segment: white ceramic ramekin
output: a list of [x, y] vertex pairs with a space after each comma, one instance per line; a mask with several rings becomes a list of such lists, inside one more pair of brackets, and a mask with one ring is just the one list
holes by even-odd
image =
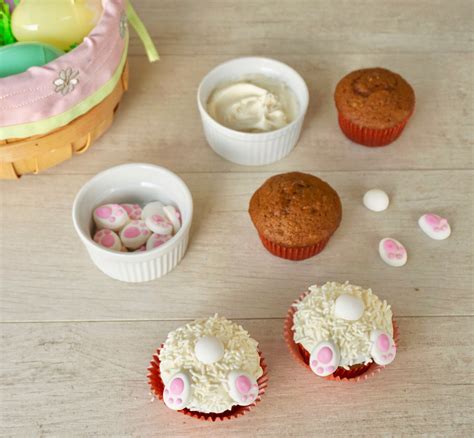
[[[235, 163], [245, 165], [263, 165], [273, 163], [288, 155], [295, 146], [299, 138], [308, 105], [309, 97], [308, 89], [302, 77], [292, 68], [278, 61], [260, 57], [246, 57], [235, 59], [224, 63], [214, 68], [204, 77], [199, 86], [197, 96], [198, 106], [206, 139], [213, 150], [224, 158]], [[208, 113], [206, 108], [208, 99], [213, 90], [222, 83], [239, 80], [245, 75], [261, 74], [282, 81], [295, 93], [298, 103], [298, 114], [294, 121], [282, 128], [268, 133], [246, 133], [233, 130], [219, 124]]]
[[[72, 217], [75, 228], [95, 264], [102, 272], [115, 279], [127, 282], [143, 282], [158, 278], [166, 274], [176, 267], [183, 257], [187, 248], [193, 212], [193, 203], [190, 191], [181, 178], [165, 168], [149, 164], [132, 163], [111, 168], [98, 174], [86, 183], [77, 194], [73, 204]], [[101, 247], [92, 240], [91, 233], [93, 227], [92, 214], [94, 208], [105, 203], [119, 203], [130, 202], [143, 204], [156, 200], [175, 205], [180, 210], [182, 217], [182, 227], [174, 237], [161, 246], [150, 251], [125, 253], [112, 251]]]

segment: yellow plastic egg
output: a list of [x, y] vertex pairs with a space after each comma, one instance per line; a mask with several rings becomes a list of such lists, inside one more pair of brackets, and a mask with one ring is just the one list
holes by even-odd
[[102, 12], [102, 0], [22, 0], [13, 12], [11, 25], [13, 33], [17, 40], [22, 42], [31, 41], [41, 42], [52, 45], [62, 50], [68, 50], [81, 43], [85, 36], [87, 36], [97, 23]]

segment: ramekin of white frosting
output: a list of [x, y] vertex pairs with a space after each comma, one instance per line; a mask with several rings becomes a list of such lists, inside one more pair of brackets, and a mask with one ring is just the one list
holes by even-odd
[[294, 69], [276, 60], [258, 57], [246, 57], [232, 60], [217, 66], [204, 77], [199, 86], [197, 98], [199, 111], [201, 116], [206, 140], [213, 150], [224, 158], [235, 163], [245, 165], [263, 165], [273, 163], [288, 155], [295, 146], [299, 138], [308, 105], [309, 95], [307, 87], [303, 79]]

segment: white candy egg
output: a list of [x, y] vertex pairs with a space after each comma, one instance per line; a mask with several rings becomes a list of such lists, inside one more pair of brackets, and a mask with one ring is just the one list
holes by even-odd
[[335, 317], [350, 321], [356, 321], [360, 319], [364, 312], [365, 307], [363, 302], [360, 298], [347, 294], [342, 294], [336, 299], [335, 306]]
[[386, 210], [389, 205], [389, 198], [387, 194], [383, 191], [379, 189], [371, 189], [365, 193], [363, 199], [363, 203], [366, 208], [375, 212], [380, 212]]
[[222, 342], [217, 338], [213, 336], [204, 336], [197, 340], [194, 351], [196, 356], [199, 361], [205, 364], [210, 364], [214, 363], [218, 361], [223, 357], [224, 353], [224, 346]]

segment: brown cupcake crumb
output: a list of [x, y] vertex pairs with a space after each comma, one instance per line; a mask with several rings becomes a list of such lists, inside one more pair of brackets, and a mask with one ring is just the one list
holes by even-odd
[[404, 121], [413, 111], [415, 103], [415, 97], [413, 89], [400, 75], [383, 68], [370, 68], [355, 71], [348, 74], [337, 85], [334, 96], [337, 109], [347, 119], [360, 126], [375, 129], [384, 129], [393, 127]]
[[302, 247], [314, 245], [321, 241], [329, 238], [339, 226], [342, 216], [342, 209], [339, 197], [335, 190], [325, 182], [313, 175], [297, 172], [291, 172], [274, 176], [268, 179], [252, 196], [249, 207], [249, 214], [258, 232], [267, 239], [277, 244], [288, 247]]

